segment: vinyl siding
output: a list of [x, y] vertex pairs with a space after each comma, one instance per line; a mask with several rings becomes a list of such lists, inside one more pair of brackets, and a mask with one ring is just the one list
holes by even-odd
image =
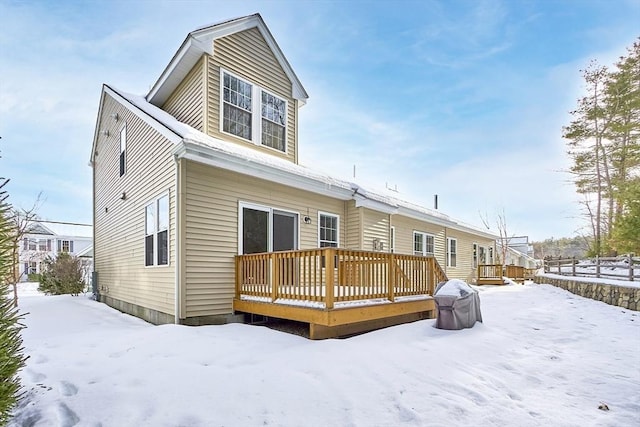
[[450, 279], [454, 278], [470, 282], [476, 277], [477, 272], [473, 265], [473, 243], [477, 243], [479, 246], [494, 247], [494, 258], [495, 252], [494, 242], [489, 239], [481, 238], [475, 235], [455, 230], [447, 229], [447, 237], [457, 239], [457, 263], [456, 267], [447, 267], [445, 261], [441, 264], [445, 270], [447, 275]]
[[205, 67], [204, 69], [205, 57], [203, 56], [167, 100], [162, 108], [181, 122], [185, 123], [200, 131], [204, 131], [203, 125], [204, 121]]
[[362, 250], [374, 251], [374, 247], [373, 245], [374, 239], [378, 239], [382, 242], [384, 247], [383, 252], [390, 252], [389, 237], [389, 215], [368, 209], [364, 208], [358, 208], [362, 210], [363, 224], [363, 241]]
[[[214, 56], [207, 58], [207, 93], [208, 99], [206, 123], [207, 133], [212, 136], [244, 145], [248, 144], [258, 150], [287, 159], [293, 162], [297, 162], [296, 101], [291, 97], [292, 86], [288, 78], [259, 31], [254, 28], [218, 39], [214, 43]], [[286, 154], [245, 140], [222, 132], [220, 122], [220, 67], [286, 100], [287, 104]], [[259, 108], [260, 104], [259, 100], [253, 104]]]
[[[318, 211], [340, 215], [340, 242], [344, 241], [345, 235], [344, 226], [345, 202], [318, 195], [293, 188], [268, 182], [193, 162], [186, 161], [182, 164], [186, 169], [185, 200], [186, 312], [186, 317], [227, 314], [231, 312], [235, 280], [234, 257], [238, 252], [238, 210], [240, 201], [299, 213], [299, 248], [318, 248]], [[313, 222], [306, 225], [302, 219], [307, 214]]]
[[441, 226], [401, 216], [397, 215], [393, 215], [391, 225], [395, 227], [396, 248], [395, 252], [401, 254], [413, 254], [414, 245], [413, 232], [416, 231], [434, 235], [434, 255], [440, 265], [444, 268], [445, 264], [445, 228]]
[[355, 207], [355, 201], [346, 202], [346, 213], [344, 223], [346, 238], [342, 246], [346, 249], [360, 249], [362, 246], [362, 230], [361, 209]]
[[[102, 114], [99, 118], [99, 138], [97, 142], [94, 169], [94, 223], [95, 229], [94, 258], [101, 294], [120, 300], [150, 308], [168, 314], [174, 314], [175, 216], [176, 211], [174, 162], [171, 153], [174, 145], [105, 93]], [[145, 267], [144, 254], [145, 222], [145, 206], [155, 198], [168, 192], [170, 207], [169, 244], [170, 266]], [[119, 177], [120, 129], [127, 123], [126, 174]], [[116, 112], [119, 117], [118, 122], [109, 116]], [[110, 136], [102, 135], [104, 130], [109, 130]], [[125, 200], [120, 199], [126, 193]]]

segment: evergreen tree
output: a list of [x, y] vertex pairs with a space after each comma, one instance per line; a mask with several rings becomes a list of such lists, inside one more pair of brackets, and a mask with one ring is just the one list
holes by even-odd
[[20, 382], [17, 373], [24, 365], [26, 359], [23, 353], [22, 340], [20, 334], [21, 326], [19, 322], [21, 318], [8, 295], [9, 289], [4, 279], [11, 269], [12, 255], [12, 239], [13, 231], [12, 222], [7, 218], [10, 214], [10, 208], [6, 202], [7, 194], [3, 189], [8, 180], [4, 179], [0, 184], [0, 344], [0, 426], [6, 425], [19, 398], [20, 388]]
[[616, 241], [618, 235], [615, 231], [618, 223], [625, 223], [629, 210], [626, 206], [632, 202], [629, 185], [640, 169], [640, 43], [636, 41], [625, 56], [621, 57], [612, 72], [593, 61], [583, 73], [587, 89], [587, 95], [578, 100], [578, 107], [572, 114], [574, 118], [570, 125], [563, 128], [563, 135], [568, 141], [568, 153], [574, 162], [569, 171], [573, 174], [577, 191], [585, 197], [584, 204], [591, 228], [592, 240], [591, 255], [599, 255], [620, 250]]

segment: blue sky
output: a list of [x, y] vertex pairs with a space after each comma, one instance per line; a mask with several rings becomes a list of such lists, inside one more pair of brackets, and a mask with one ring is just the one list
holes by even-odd
[[10, 201], [18, 207], [29, 208], [41, 191], [43, 200], [38, 212], [44, 219], [90, 223], [92, 218], [90, 153], [101, 87], [104, 82], [129, 93], [146, 94], [190, 30], [228, 18], [259, 12], [311, 97], [300, 111], [300, 163], [350, 180], [355, 166], [356, 180], [375, 188], [397, 187], [399, 197], [431, 207], [434, 193], [439, 195], [440, 210], [467, 223], [482, 225], [481, 216], [487, 217], [495, 232], [495, 217], [504, 210], [510, 234], [528, 235], [534, 240], [575, 235], [584, 224], [580, 217], [579, 200], [565, 171], [569, 164], [560, 132], [583, 89], [580, 71], [591, 58], [610, 66], [640, 34], [640, 0], [576, 1], [187, 1], [0, 1], [0, 176], [11, 178]]

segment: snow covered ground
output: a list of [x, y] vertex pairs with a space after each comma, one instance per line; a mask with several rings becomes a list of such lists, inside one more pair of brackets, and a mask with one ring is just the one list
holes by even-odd
[[[640, 426], [640, 314], [577, 296], [552, 286], [531, 284], [479, 288], [484, 323], [462, 331], [435, 330], [432, 319], [380, 330], [347, 339], [314, 341], [262, 327], [237, 324], [199, 327], [151, 325], [82, 296], [41, 296], [29, 285], [22, 285], [20, 304], [27, 328], [23, 333], [26, 352], [30, 357], [21, 375], [26, 395], [10, 426], [391, 426]], [[605, 403], [610, 411], [597, 409]]]

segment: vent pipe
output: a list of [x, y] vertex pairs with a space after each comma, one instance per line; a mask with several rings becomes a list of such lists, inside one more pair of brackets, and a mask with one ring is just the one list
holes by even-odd
[[434, 209], [437, 210], [438, 210], [438, 196], [436, 193], [434, 196]]

